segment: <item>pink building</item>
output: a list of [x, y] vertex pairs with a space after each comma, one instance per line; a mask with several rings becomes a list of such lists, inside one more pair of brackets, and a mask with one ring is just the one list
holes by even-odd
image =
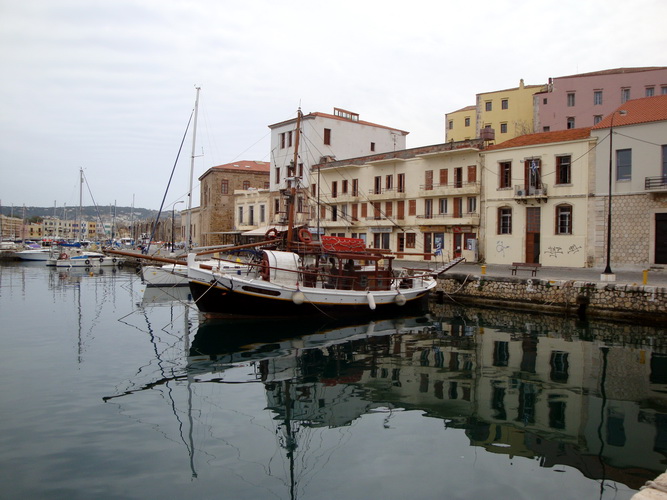
[[628, 100], [667, 94], [667, 67], [643, 67], [641, 68], [621, 68], [561, 77], [550, 78], [547, 92], [537, 93], [534, 97], [534, 132], [552, 131], [593, 126]]

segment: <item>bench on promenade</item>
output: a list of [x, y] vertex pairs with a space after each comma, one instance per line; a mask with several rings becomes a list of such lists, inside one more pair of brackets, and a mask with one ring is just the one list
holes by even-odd
[[518, 270], [530, 270], [532, 276], [536, 276], [537, 272], [542, 265], [539, 263], [534, 263], [514, 262], [511, 266], [512, 275], [516, 275]]

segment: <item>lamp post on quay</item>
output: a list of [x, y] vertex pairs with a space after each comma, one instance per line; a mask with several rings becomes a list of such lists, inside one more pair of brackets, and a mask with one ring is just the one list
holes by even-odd
[[609, 141], [608, 192], [608, 204], [606, 250], [606, 266], [601, 276], [601, 281], [612, 282], [616, 279], [615, 274], [612, 272], [610, 264], [611, 256], [611, 239], [612, 217], [612, 186], [613, 164], [613, 130], [614, 118], [617, 112], [619, 115], [623, 116], [628, 113], [624, 110], [620, 110], [612, 112], [610, 126]]
[[175, 206], [180, 203], [184, 203], [184, 200], [182, 200], [175, 202], [172, 206], [172, 220], [171, 241], [171, 252], [174, 253], [175, 239]]

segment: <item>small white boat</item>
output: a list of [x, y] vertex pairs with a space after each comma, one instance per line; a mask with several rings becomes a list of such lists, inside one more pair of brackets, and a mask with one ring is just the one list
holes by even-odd
[[45, 262], [49, 259], [50, 255], [50, 248], [39, 248], [37, 249], [28, 249], [20, 251], [15, 253], [15, 256], [21, 260], [30, 261], [41, 261]]
[[[164, 287], [185, 286], [189, 286], [188, 272], [188, 268], [187, 264], [177, 264], [173, 263], [160, 266], [145, 266], [141, 268], [143, 282], [149, 287]], [[221, 260], [214, 260], [198, 261], [199, 266], [209, 269], [214, 269], [220, 273], [229, 273], [236, 274], [247, 273], [250, 268], [245, 264]]]
[[107, 256], [102, 253], [87, 251], [82, 251], [70, 255], [63, 253], [59, 256], [55, 263], [55, 267], [102, 267], [119, 265], [122, 261], [118, 257]]

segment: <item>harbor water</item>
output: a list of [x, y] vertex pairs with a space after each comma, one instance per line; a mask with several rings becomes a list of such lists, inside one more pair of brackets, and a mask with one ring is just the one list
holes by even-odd
[[36, 263], [0, 263], [0, 375], [3, 382], [0, 388], [0, 497], [28, 499], [137, 499], [158, 498], [237, 499], [537, 499], [629, 499], [641, 486], [667, 469], [667, 346], [665, 328], [583, 321], [579, 319], [450, 306], [419, 317], [377, 318], [371, 322], [214, 320], [201, 318], [185, 287], [162, 290], [146, 288], [133, 269], [55, 269]]

